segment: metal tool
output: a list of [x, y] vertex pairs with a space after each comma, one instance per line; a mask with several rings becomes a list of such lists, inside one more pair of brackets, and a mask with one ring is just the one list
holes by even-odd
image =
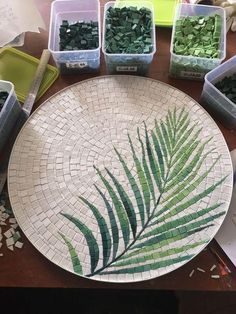
[[22, 110], [14, 127], [11, 135], [8, 141], [1, 158], [0, 163], [0, 195], [7, 179], [7, 172], [10, 155], [16, 138], [22, 127], [28, 118], [31, 112], [34, 103], [38, 93], [39, 88], [43, 78], [50, 56], [50, 50], [44, 49], [41, 56], [38, 66], [36, 71], [31, 85], [29, 91], [28, 95], [23, 105]]

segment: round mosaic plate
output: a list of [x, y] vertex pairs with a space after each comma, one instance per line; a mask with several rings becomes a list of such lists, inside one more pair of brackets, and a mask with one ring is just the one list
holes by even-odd
[[78, 83], [61, 91], [49, 99], [34, 112], [21, 131], [14, 146], [10, 161], [8, 176], [9, 194], [14, 213], [21, 228], [28, 238], [39, 251], [51, 261], [70, 272], [96, 280], [115, 282], [129, 282], [145, 280], [163, 275], [183, 265], [201, 251], [214, 236], [222, 223], [228, 209], [232, 191], [232, 166], [227, 146], [217, 125], [198, 103], [182, 92], [166, 84], [146, 78], [127, 76], [109, 76], [95, 78]]

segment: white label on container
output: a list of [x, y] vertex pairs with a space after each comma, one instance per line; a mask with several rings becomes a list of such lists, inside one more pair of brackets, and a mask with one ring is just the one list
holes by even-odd
[[80, 62], [67, 62], [66, 65], [67, 68], [83, 68], [87, 67], [88, 63], [84, 61]]
[[118, 72], [137, 72], [137, 66], [117, 66], [116, 69]]
[[198, 79], [202, 79], [204, 78], [204, 74], [199, 72], [183, 71], [181, 71], [181, 77], [189, 78]]

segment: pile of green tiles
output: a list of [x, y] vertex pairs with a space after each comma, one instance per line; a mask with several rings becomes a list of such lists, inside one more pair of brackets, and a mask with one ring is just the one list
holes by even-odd
[[88, 22], [81, 21], [71, 24], [69, 24], [67, 20], [63, 20], [60, 26], [59, 33], [60, 41], [59, 43], [60, 51], [83, 50], [90, 50], [98, 48], [99, 44], [99, 37], [98, 22], [92, 22], [94, 21]]
[[185, 17], [180, 19], [176, 21], [173, 52], [179, 55], [199, 57], [206, 58], [218, 58], [220, 53], [219, 49], [221, 37], [222, 24], [220, 15], [216, 14], [212, 16], [195, 16]]
[[228, 76], [224, 78], [224, 79], [220, 81], [215, 84], [215, 87], [221, 92], [230, 100], [234, 103], [236, 104], [236, 74], [231, 75], [233, 76]]
[[145, 54], [149, 53], [153, 51], [152, 32], [152, 12], [147, 8], [143, 8], [137, 9], [137, 7], [132, 6], [128, 7], [124, 7], [120, 8], [116, 7], [111, 7], [107, 10], [105, 28], [105, 51], [108, 53], [114, 53], [139, 54]]
[[7, 93], [9, 92], [4, 91], [0, 91], [0, 113], [2, 109], [9, 94]]

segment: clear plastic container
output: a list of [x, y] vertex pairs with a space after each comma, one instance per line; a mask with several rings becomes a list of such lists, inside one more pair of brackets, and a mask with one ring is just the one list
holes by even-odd
[[236, 128], [236, 104], [229, 99], [214, 86], [218, 82], [225, 78], [226, 76], [230, 76], [236, 73], [236, 56], [233, 57], [217, 67], [213, 70], [206, 74], [202, 94], [200, 100], [201, 105], [214, 117], [222, 123], [226, 127], [230, 129]]
[[[101, 32], [100, 11], [100, 4], [99, 0], [87, 0], [83, 1], [73, 0], [59, 0], [52, 2], [51, 7], [48, 48], [52, 54], [57, 66], [60, 70], [62, 74], [85, 73], [97, 72], [99, 70], [100, 66]], [[98, 22], [99, 38], [99, 47], [95, 49], [85, 50], [59, 51], [59, 30], [63, 20], [67, 20], [69, 24], [75, 23], [79, 21], [91, 22], [89, 21]]]
[[[199, 80], [203, 80], [206, 73], [207, 73], [219, 65], [225, 59], [226, 53], [226, 20], [225, 11], [223, 8], [216, 6], [211, 6], [191, 4], [182, 4], [177, 4], [173, 27], [172, 34], [170, 50], [171, 57], [170, 66], [170, 76], [178, 78]], [[222, 24], [220, 45], [219, 48], [220, 54], [219, 58], [212, 59], [192, 56], [186, 56], [178, 55], [173, 52], [174, 38], [175, 37], [176, 21], [183, 17], [190, 16], [210, 16], [216, 14], [220, 15], [222, 19]]]
[[1, 111], [0, 112], [0, 153], [2, 150], [7, 140], [8, 139], [16, 121], [18, 118], [22, 110], [20, 105], [16, 97], [15, 91], [14, 90], [14, 86], [11, 82], [7, 81], [0, 80], [0, 91], [4, 91], [8, 92], [8, 96], [5, 102]]
[[[107, 70], [109, 74], [116, 74], [131, 73], [135, 75], [146, 75], [148, 71], [150, 65], [153, 59], [153, 57], [156, 51], [156, 41], [153, 3], [146, 1], [136, 1], [125, 1], [117, 2], [111, 1], [106, 4], [104, 9], [103, 30], [103, 37], [102, 50], [104, 54]], [[105, 40], [106, 20], [107, 10], [111, 7], [117, 6], [124, 7], [135, 6], [139, 9], [145, 7], [152, 11], [152, 40], [153, 50], [151, 53], [143, 54], [128, 54], [122, 53], [115, 54], [107, 53], [105, 50]]]

